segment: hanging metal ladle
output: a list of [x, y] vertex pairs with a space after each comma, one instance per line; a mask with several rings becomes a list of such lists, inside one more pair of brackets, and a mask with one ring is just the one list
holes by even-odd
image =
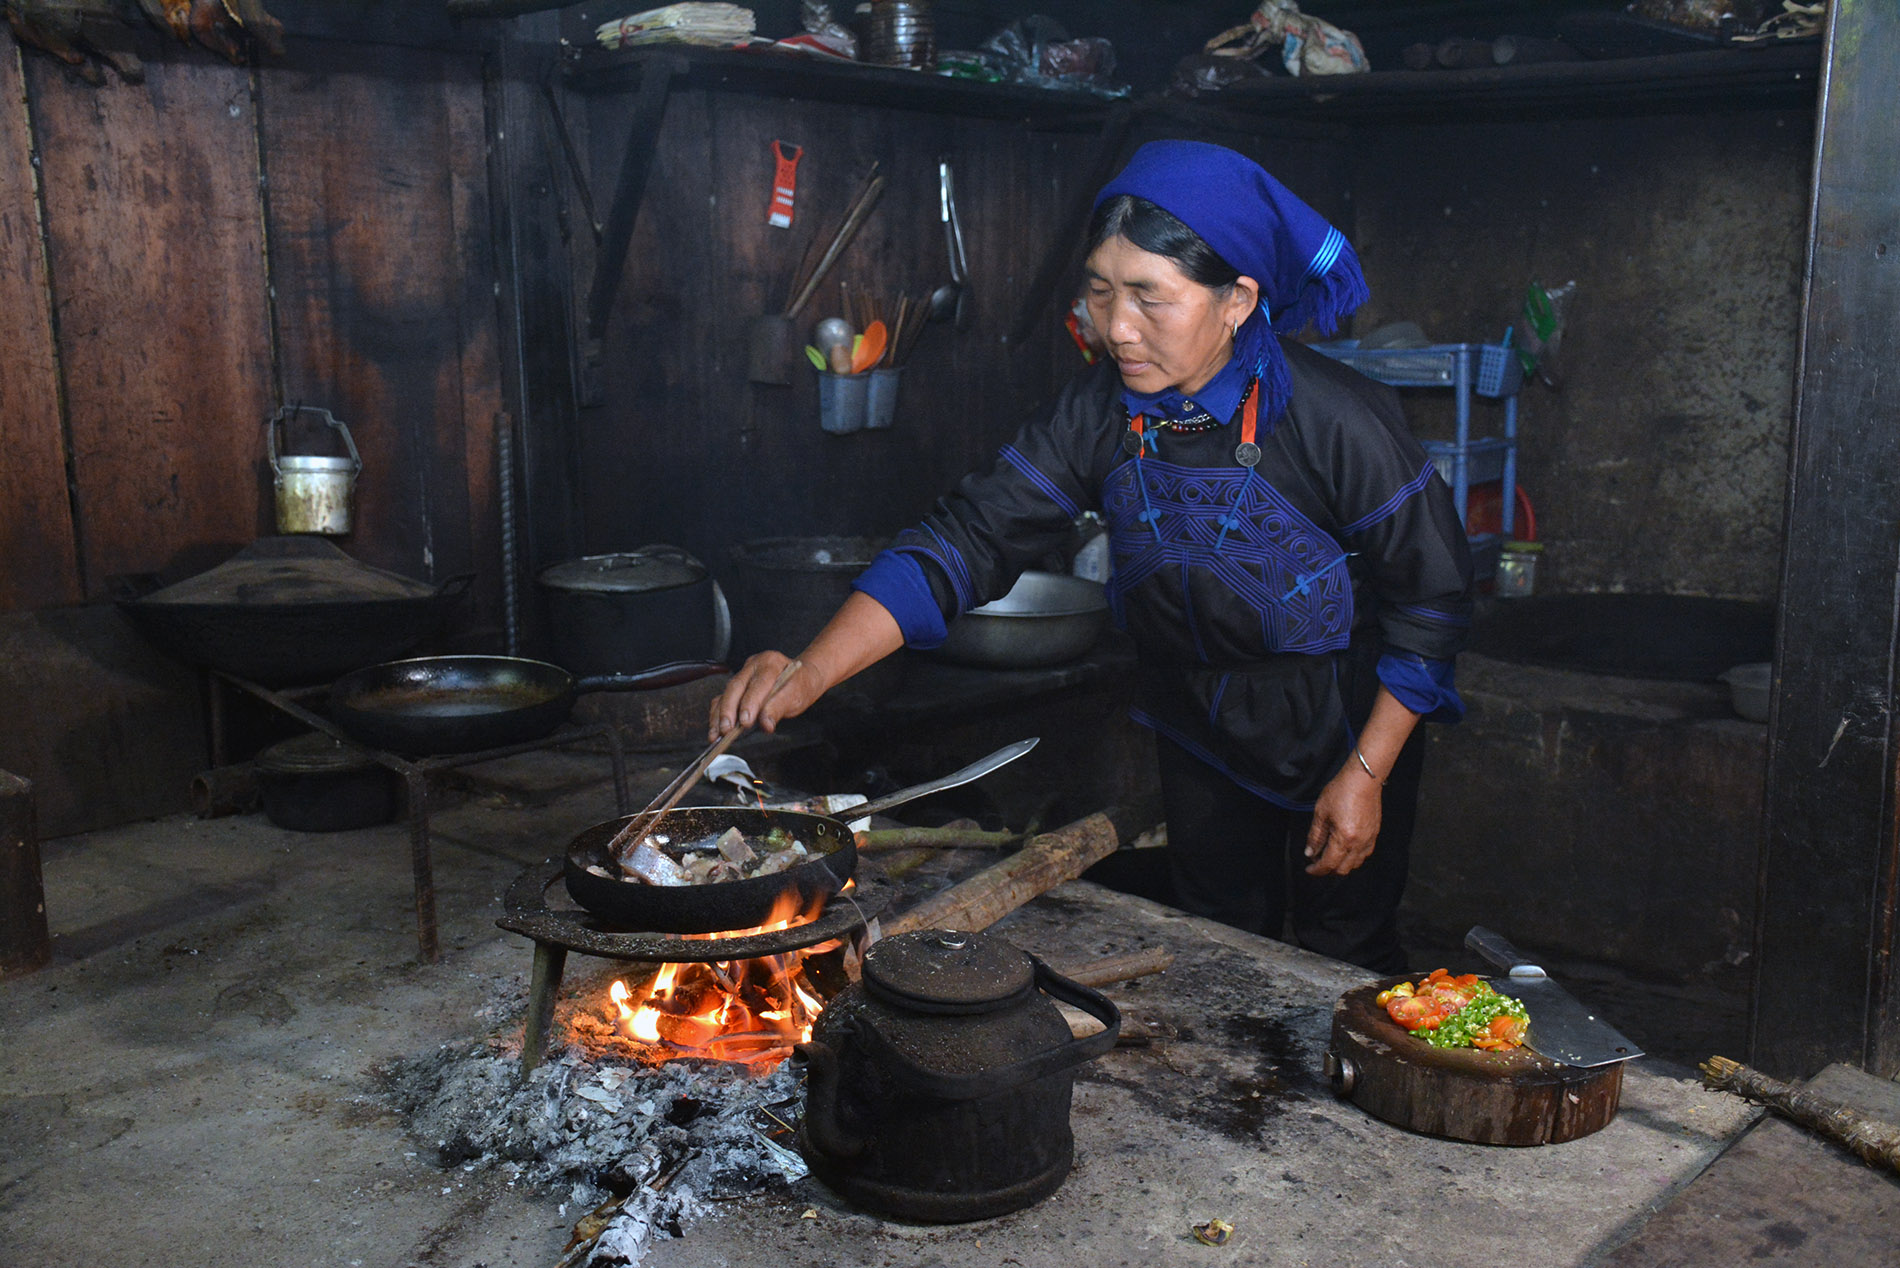
[[929, 318], [934, 322], [953, 320], [958, 329], [966, 329], [970, 314], [967, 266], [960, 223], [956, 208], [952, 176], [947, 159], [940, 159], [940, 214], [944, 229], [951, 282], [937, 288], [930, 297]]

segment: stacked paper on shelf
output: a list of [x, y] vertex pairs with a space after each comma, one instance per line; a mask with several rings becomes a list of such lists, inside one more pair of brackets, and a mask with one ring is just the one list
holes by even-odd
[[725, 47], [748, 41], [755, 30], [755, 16], [752, 10], [734, 4], [689, 2], [668, 5], [602, 24], [597, 30], [597, 38], [602, 45], [611, 49], [658, 43], [682, 43]]

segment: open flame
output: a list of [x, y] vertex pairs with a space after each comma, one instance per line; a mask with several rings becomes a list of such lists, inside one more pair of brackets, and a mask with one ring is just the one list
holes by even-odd
[[[621, 1034], [650, 1048], [649, 1057], [655, 1064], [685, 1056], [740, 1062], [764, 1071], [790, 1054], [793, 1045], [809, 1038], [812, 1024], [825, 1003], [804, 972], [805, 957], [837, 946], [835, 942], [748, 960], [664, 964], [639, 988], [630, 988], [625, 980], [615, 980], [608, 991]], [[808, 909], [800, 905], [796, 892], [788, 892], [761, 926], [699, 937], [721, 938], [773, 932], [811, 921], [822, 911], [823, 899]]]

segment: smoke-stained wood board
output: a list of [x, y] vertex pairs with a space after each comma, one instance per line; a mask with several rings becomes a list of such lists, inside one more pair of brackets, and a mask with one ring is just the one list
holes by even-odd
[[350, 426], [363, 459], [353, 534], [341, 543], [357, 558], [409, 575], [435, 578], [471, 568], [462, 364], [462, 276], [467, 263], [455, 223], [447, 88], [454, 80], [479, 80], [478, 68], [463, 58], [404, 50], [293, 45], [295, 70], [266, 78], [262, 93], [262, 121], [271, 193], [269, 212], [284, 400], [325, 406]]
[[42, 162], [51, 278], [68, 414], [86, 594], [100, 596], [114, 575], [202, 567], [257, 534], [264, 502], [262, 421], [270, 411], [270, 349], [252, 108], [247, 72], [198, 59], [148, 62], [145, 84], [76, 85], [47, 59], [34, 58], [27, 75]]
[[[485, 88], [475, 62], [452, 62], [458, 71], [444, 82], [449, 146], [447, 150], [452, 224], [461, 266], [458, 305], [463, 427], [462, 464], [468, 521], [468, 568], [478, 573], [470, 610], [462, 618], [485, 631], [501, 629], [501, 531], [497, 480], [497, 416], [504, 408], [500, 368], [501, 351], [485, 126]], [[444, 450], [442, 460], [451, 462], [456, 455]]]
[[9, 562], [0, 572], [0, 612], [76, 602], [81, 596], [76, 544], [67, 487], [57, 365], [32, 164], [30, 124], [19, 59], [8, 51], [0, 57], [0, 311], [8, 314], [9, 344], [0, 362], [0, 418], [5, 419], [4, 455], [0, 457], [0, 555]]

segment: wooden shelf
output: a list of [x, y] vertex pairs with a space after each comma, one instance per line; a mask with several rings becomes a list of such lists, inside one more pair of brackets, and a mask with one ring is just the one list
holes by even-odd
[[1819, 41], [1802, 41], [1749, 48], [1741, 47], [1617, 59], [1569, 61], [1468, 70], [1382, 71], [1358, 75], [1311, 78], [1274, 77], [1245, 82], [1197, 101], [1234, 114], [1348, 122], [1405, 121], [1495, 121], [1507, 115], [1545, 117], [1562, 114], [1659, 113], [1729, 108], [1787, 107], [1811, 104], [1818, 88], [1822, 65]]
[[[1662, 55], [1451, 71], [1381, 71], [1358, 75], [1300, 78], [1273, 75], [1192, 100], [1156, 95], [1131, 102], [1140, 112], [1208, 121], [1217, 115], [1226, 125], [1249, 131], [1263, 119], [1329, 124], [1419, 121], [1450, 122], [1589, 114], [1661, 113], [1736, 108], [1801, 107], [1812, 103], [1821, 77], [1821, 45], [1810, 40], [1746, 48], [1734, 47]], [[584, 49], [570, 67], [573, 86], [586, 94], [630, 91], [655, 59], [671, 59], [679, 86], [979, 117], [1024, 119], [1046, 126], [1097, 128], [1117, 103], [1088, 95], [970, 81], [912, 71], [827, 61], [793, 54], [670, 46], [618, 51]]]
[[625, 50], [587, 49], [572, 62], [570, 83], [578, 91], [591, 94], [625, 91], [638, 85], [646, 66], [658, 59], [673, 59], [676, 87], [697, 87], [804, 100], [866, 105], [984, 118], [1020, 119], [1085, 128], [1099, 125], [1114, 102], [1088, 94], [973, 81], [916, 71], [841, 62], [784, 52], [713, 49], [684, 46], [657, 46]]

